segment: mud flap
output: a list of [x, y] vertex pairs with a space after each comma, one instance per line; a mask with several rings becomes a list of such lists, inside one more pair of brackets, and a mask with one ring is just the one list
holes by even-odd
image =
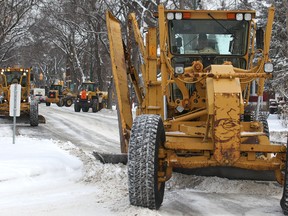
[[105, 164], [109, 163], [114, 164], [122, 163], [122, 164], [126, 165], [128, 160], [127, 154], [116, 154], [102, 153], [93, 151], [93, 156], [102, 163]]

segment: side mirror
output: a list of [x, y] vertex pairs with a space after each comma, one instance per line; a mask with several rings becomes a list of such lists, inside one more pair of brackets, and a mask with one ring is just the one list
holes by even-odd
[[33, 81], [34, 79], [34, 74], [32, 73], [30, 73], [30, 81]]
[[263, 51], [264, 47], [264, 32], [262, 28], [260, 28], [256, 30], [256, 45], [257, 49], [262, 49]]

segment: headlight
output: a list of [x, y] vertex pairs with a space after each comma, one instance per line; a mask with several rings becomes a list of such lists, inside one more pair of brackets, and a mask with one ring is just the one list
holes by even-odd
[[248, 21], [252, 20], [252, 14], [248, 13], [245, 13], [244, 16], [244, 20]]
[[177, 20], [181, 20], [182, 18], [182, 13], [175, 13], [175, 19]]
[[180, 64], [179, 65], [175, 65], [174, 72], [174, 74], [177, 75], [175, 76], [180, 75], [184, 73], [184, 65]]
[[273, 71], [273, 64], [269, 62], [268, 62], [266, 63], [265, 63], [264, 67], [264, 71], [267, 73], [272, 73]]
[[236, 20], [239, 21], [243, 20], [243, 14], [241, 13], [237, 13], [236, 16]]
[[170, 12], [168, 13], [167, 14], [167, 19], [169, 20], [173, 20], [174, 18], [174, 13]]

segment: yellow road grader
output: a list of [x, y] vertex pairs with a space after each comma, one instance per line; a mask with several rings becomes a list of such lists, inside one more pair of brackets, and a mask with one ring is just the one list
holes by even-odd
[[42, 115], [38, 115], [38, 101], [31, 97], [30, 98], [31, 83], [32, 77], [30, 68], [10, 67], [6, 68], [1, 68], [0, 71], [0, 115], [5, 118], [5, 117], [9, 117], [10, 103], [10, 90], [11, 84], [20, 84], [21, 86], [20, 112], [20, 116], [19, 120], [22, 122], [30, 121], [29, 122], [31, 126], [38, 126], [39, 123], [45, 123], [45, 119]]
[[[128, 156], [128, 172], [129, 198], [132, 205], [158, 209], [163, 201], [165, 182], [170, 179], [174, 170], [183, 169], [202, 171], [212, 175], [218, 170], [227, 171], [224, 176], [239, 173], [237, 178], [250, 179], [271, 175], [279, 184], [284, 185], [283, 196], [280, 203], [284, 213], [288, 213], [288, 200], [286, 146], [270, 143], [266, 119], [251, 115], [249, 111], [249, 98], [252, 84], [256, 83], [259, 97], [263, 95], [265, 79], [272, 77], [273, 67], [268, 55], [269, 53], [274, 12], [273, 6], [268, 9], [268, 17], [266, 27], [257, 29], [255, 19], [256, 12], [252, 10], [219, 11], [213, 10], [166, 10], [163, 5], [158, 5], [158, 12], [154, 15], [158, 20], [158, 27], [149, 27], [143, 40], [137, 22], [135, 14], [129, 14], [129, 33], [127, 42], [123, 42], [120, 23], [109, 11], [106, 15], [107, 27], [110, 45], [110, 55], [118, 102], [118, 110], [121, 153]], [[134, 121], [132, 116], [128, 83], [128, 79], [133, 85], [139, 104]], [[142, 61], [136, 64], [132, 62], [131, 37], [137, 42]]]
[[88, 112], [90, 108], [92, 108], [92, 112], [95, 112], [94, 113], [99, 111], [106, 106], [108, 97], [108, 92], [102, 91], [100, 91], [95, 82], [87, 81], [86, 81], [81, 84], [79, 93], [76, 98], [74, 104], [74, 111], [76, 112], [80, 112], [81, 108], [83, 112]]

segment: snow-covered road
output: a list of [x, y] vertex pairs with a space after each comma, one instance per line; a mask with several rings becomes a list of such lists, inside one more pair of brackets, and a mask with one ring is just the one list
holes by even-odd
[[[0, 141], [1, 145], [0, 158], [0, 215], [28, 216], [32, 215], [43, 216], [69, 215], [74, 216], [83, 215], [87, 216], [108, 215], [166, 216], [183, 215], [204, 216], [225, 215], [278, 216], [283, 215], [279, 203], [282, 193], [282, 188], [275, 182], [229, 180], [224, 178], [191, 176], [174, 173], [172, 178], [167, 182], [163, 205], [158, 211], [132, 206], [129, 203], [127, 187], [127, 174], [125, 165], [102, 164], [91, 155], [92, 150], [119, 153], [119, 140], [116, 111], [104, 110], [98, 113], [75, 113], [72, 107], [64, 107], [60, 108], [56, 106], [47, 107], [42, 103], [39, 110], [46, 118], [47, 123], [32, 128], [26, 125], [17, 126], [16, 144], [12, 145], [12, 126], [8, 124], [0, 124]], [[276, 119], [271, 119], [276, 129], [280, 129]]]
[[59, 107], [54, 104], [47, 108], [44, 104], [40, 104], [39, 107], [40, 113], [46, 118], [46, 124], [39, 124], [39, 127], [32, 128], [27, 125], [18, 126], [18, 134], [25, 135], [29, 134], [30, 137], [45, 138], [71, 142], [85, 151], [91, 151], [95, 150], [105, 152], [119, 153], [120, 151], [118, 125], [117, 115], [115, 111], [105, 109], [96, 114], [91, 112], [91, 110], [87, 113], [79, 112], [81, 113], [75, 113], [73, 107]]

